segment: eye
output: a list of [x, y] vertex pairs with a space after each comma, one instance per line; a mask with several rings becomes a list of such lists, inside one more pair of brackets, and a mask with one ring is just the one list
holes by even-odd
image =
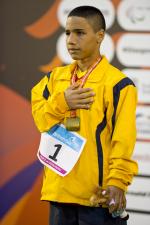
[[81, 36], [85, 34], [85, 32], [81, 31], [77, 31], [77, 35]]
[[64, 32], [66, 33], [66, 36], [70, 35], [70, 32], [68, 31]]

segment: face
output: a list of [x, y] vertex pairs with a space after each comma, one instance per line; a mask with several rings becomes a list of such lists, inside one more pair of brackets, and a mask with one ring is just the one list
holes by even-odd
[[93, 56], [97, 54], [99, 54], [99, 49], [100, 43], [102, 39], [102, 34], [100, 35], [101, 32], [95, 32], [92, 27], [86, 19], [81, 17], [72, 16], [67, 19], [66, 28], [66, 42], [69, 53], [74, 60], [82, 60]]

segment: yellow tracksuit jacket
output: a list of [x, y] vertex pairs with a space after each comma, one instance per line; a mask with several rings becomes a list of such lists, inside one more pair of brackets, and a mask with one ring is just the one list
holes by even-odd
[[[89, 110], [81, 109], [76, 112], [80, 116], [81, 126], [79, 134], [87, 139], [87, 141], [83, 151], [78, 161], [72, 170], [67, 176], [63, 177], [60, 176], [48, 168], [44, 167], [44, 172], [42, 192], [41, 200], [46, 200], [70, 203], [77, 203], [83, 205], [90, 205], [89, 200], [95, 188], [99, 185], [104, 188], [108, 185], [114, 185], [126, 191], [127, 187], [132, 181], [133, 175], [137, 174], [137, 164], [131, 158], [133, 151], [136, 138], [136, 132], [135, 115], [137, 99], [137, 92], [134, 83], [121, 72], [110, 64], [109, 63], [105, 56], [103, 56], [102, 60], [89, 76], [84, 87], [91, 87], [96, 94], [94, 102]], [[32, 112], [36, 126], [37, 126], [40, 132], [47, 131], [56, 124], [60, 123], [64, 123], [64, 118], [70, 116], [69, 109], [65, 100], [64, 91], [70, 84], [71, 72], [76, 64], [73, 64], [62, 67], [58, 67], [53, 70], [49, 76], [45, 76], [32, 90]]]

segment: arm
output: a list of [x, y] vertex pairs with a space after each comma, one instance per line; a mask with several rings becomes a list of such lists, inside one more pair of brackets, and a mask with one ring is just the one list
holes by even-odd
[[[51, 77], [50, 77], [49, 81], [47, 76], [46, 76], [32, 89], [31, 96], [32, 114], [36, 125], [38, 129], [42, 132], [48, 130], [56, 124], [60, 123], [64, 119], [65, 115], [65, 113], [68, 109], [68, 106], [65, 99], [64, 92], [62, 92], [52, 93], [52, 81]], [[47, 90], [47, 97], [45, 96], [44, 98], [44, 90]]]
[[[137, 164], [131, 159], [136, 139], [136, 113], [137, 95], [136, 88], [132, 85], [127, 85], [127, 86], [121, 89], [119, 97], [118, 102], [114, 108], [117, 108], [116, 109], [116, 114], [114, 109], [114, 114], [112, 121], [113, 126], [113, 130], [111, 144], [111, 148], [109, 158], [109, 169], [110, 171], [108, 179], [108, 185], [115, 185], [115, 184], [120, 188], [124, 190], [126, 190], [128, 185], [131, 184], [132, 179], [135, 174], [137, 174]], [[114, 118], [114, 123], [113, 121]]]
[[32, 112], [34, 120], [36, 125], [40, 131], [41, 132], [48, 130], [56, 124], [60, 123], [64, 120], [66, 111], [70, 110], [71, 109], [81, 109], [79, 108], [89, 109], [94, 100], [93, 101], [94, 92], [92, 92], [91, 88], [79, 88], [79, 84], [76, 84], [72, 85], [65, 90], [61, 92], [53, 92], [52, 83], [53, 85], [52, 78], [51, 76], [49, 81], [47, 76], [45, 76], [32, 90], [32, 97], [31, 101], [32, 105]]
[[131, 81], [127, 77], [123, 80], [126, 81], [124, 84], [121, 81], [119, 85], [114, 88], [113, 95], [113, 107], [114, 109], [112, 119], [112, 127], [113, 129], [111, 143], [111, 147], [109, 155], [109, 173], [107, 185], [108, 186], [107, 191], [110, 197], [110, 202], [113, 197], [116, 203], [115, 206], [111, 208], [111, 212], [126, 206], [124, 194], [127, 189], [127, 187], [132, 181], [133, 175], [137, 174], [138, 168], [136, 163], [131, 159], [136, 139], [136, 116], [137, 92], [135, 87]]

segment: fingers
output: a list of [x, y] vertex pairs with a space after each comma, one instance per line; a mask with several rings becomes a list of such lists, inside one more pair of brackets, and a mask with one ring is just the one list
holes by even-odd
[[94, 100], [92, 99], [85, 99], [81, 100], [76, 100], [76, 104], [75, 102], [73, 107], [77, 109], [90, 109], [91, 105], [92, 104]]
[[92, 206], [99, 207], [101, 205], [106, 204], [107, 200], [108, 195], [107, 197], [103, 192], [102, 188], [98, 186], [99, 187], [96, 187], [93, 194], [90, 199], [90, 202]]
[[79, 94], [79, 99], [92, 98], [95, 96], [95, 93], [91, 91], [86, 91], [88, 92], [83, 92]]
[[92, 90], [91, 88], [80, 88], [76, 89], [75, 93], [80, 94], [80, 95], [85, 93], [89, 93], [93, 91]]
[[71, 85], [70, 85], [69, 89], [74, 90], [78, 88], [79, 88], [80, 84], [79, 83], [75, 83]]
[[92, 90], [91, 88], [79, 88], [74, 90], [74, 94], [79, 98], [77, 99], [84, 99], [89, 98], [95, 96], [95, 94]]
[[107, 188], [107, 192], [109, 196], [109, 198], [108, 203], [107, 203], [109, 207], [109, 212], [112, 213], [116, 211], [121, 211], [119, 210], [125, 209], [126, 203], [125, 195], [123, 190], [114, 186], [110, 186]]
[[116, 195], [114, 199], [113, 197], [109, 204], [109, 212], [111, 213], [116, 211], [119, 210], [119, 197], [117, 196]]
[[118, 204], [118, 206], [117, 210], [121, 210], [125, 208], [126, 207], [125, 198], [123, 194], [122, 196], [120, 196]]
[[100, 198], [98, 195], [95, 194], [90, 198], [90, 202], [92, 206], [98, 206], [106, 203], [107, 199], [103, 197]]
[[124, 192], [123, 194], [118, 196], [118, 205], [117, 210], [119, 211], [126, 208], [126, 200]]
[[79, 94], [78, 99], [78, 107], [81, 109], [89, 109], [91, 105], [94, 101], [93, 95], [94, 97], [95, 93], [91, 92], [92, 91], [84, 92], [86, 90], [82, 90], [84, 91], [80, 93], [82, 94]]
[[76, 84], [72, 85], [64, 91], [66, 101], [70, 109], [89, 109], [91, 105], [94, 101], [94, 99], [93, 97], [95, 94], [92, 90], [91, 88], [81, 88], [80, 89], [79, 84], [75, 83]]
[[76, 105], [76, 108], [81, 109], [90, 109], [90, 105], [92, 104], [88, 103], [90, 104], [80, 104]]
[[[93, 91], [92, 93], [93, 89], [91, 88], [84, 88], [80, 87], [80, 84], [78, 83], [76, 83], [72, 85], [67, 89], [74, 90], [75, 95], [76, 94], [79, 94], [81, 98], [83, 98], [93, 96], [95, 95]], [[85, 92], [85, 96], [84, 94]]]
[[87, 104], [92, 104], [94, 100], [94, 98], [84, 98], [86, 99], [82, 99], [80, 100], [79, 98], [78, 103], [82, 105]]
[[106, 198], [103, 198], [99, 199], [98, 203], [100, 204], [98, 205], [106, 204], [107, 200]]

